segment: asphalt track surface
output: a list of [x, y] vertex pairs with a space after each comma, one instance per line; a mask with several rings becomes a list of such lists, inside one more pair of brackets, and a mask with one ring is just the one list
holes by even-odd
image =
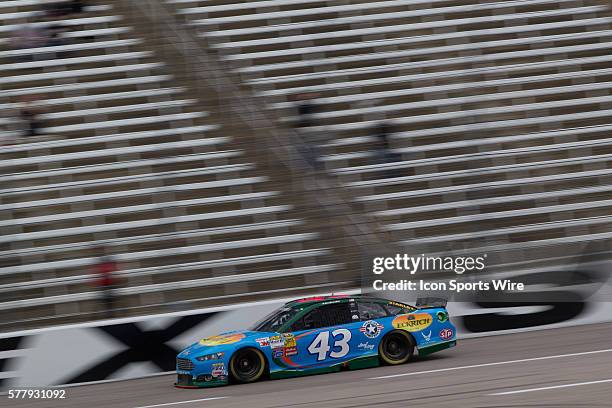
[[569, 408], [612, 407], [612, 324], [607, 323], [463, 340], [456, 347], [401, 366], [375, 368], [241, 385], [234, 385], [210, 389], [186, 390], [172, 388], [173, 376], [163, 376], [67, 388], [67, 399], [56, 401], [9, 400], [6, 395], [0, 396], [0, 406], [12, 407], [123, 408], [159, 407], [178, 408], [265, 408], [413, 407], [494, 408], [524, 407], [551, 408]]

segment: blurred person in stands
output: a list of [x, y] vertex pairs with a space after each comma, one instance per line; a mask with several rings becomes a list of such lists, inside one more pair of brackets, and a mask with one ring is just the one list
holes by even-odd
[[374, 137], [375, 137], [373, 157], [373, 164], [378, 164], [391, 162], [393, 158], [389, 142], [389, 136], [392, 132], [391, 126], [387, 121], [383, 121], [377, 124], [376, 124], [372, 131]]
[[40, 104], [40, 97], [36, 95], [29, 95], [21, 98], [20, 101], [19, 115], [22, 122], [23, 132], [23, 136], [30, 137], [35, 136], [39, 136], [42, 126], [40, 115], [45, 112]]
[[301, 145], [300, 147], [305, 158], [310, 165], [316, 169], [319, 168], [318, 160], [319, 154], [319, 150], [317, 144], [321, 143], [320, 137], [310, 129], [314, 125], [313, 118], [317, 108], [314, 102], [320, 95], [316, 93], [302, 93], [295, 96], [293, 99], [297, 106], [297, 120], [295, 126], [300, 138]]
[[[66, 45], [70, 43], [66, 38], [62, 37], [63, 33], [69, 32], [67, 28], [61, 24], [52, 24], [47, 28], [48, 36], [48, 40], [46, 46], [52, 47]], [[54, 52], [52, 57], [59, 58], [68, 58], [71, 53], [64, 51], [56, 52], [58, 51]]]
[[295, 98], [298, 104], [297, 108], [298, 116], [298, 128], [307, 128], [313, 125], [312, 116], [314, 115], [316, 107], [315, 108], [314, 99], [318, 97], [318, 94], [314, 93], [305, 93], [301, 94], [298, 94]]
[[[11, 48], [15, 50], [22, 50], [41, 47], [45, 46], [49, 38], [49, 33], [43, 26], [27, 21], [14, 31], [11, 40]], [[17, 62], [25, 62], [32, 61], [32, 55], [25, 54], [17, 57], [16, 56]]]
[[83, 12], [85, 7], [85, 2], [81, 0], [73, 0], [68, 2], [69, 4], [70, 10], [72, 14], [78, 14]]
[[119, 284], [119, 280], [114, 274], [119, 270], [118, 264], [108, 252], [107, 247], [99, 247], [95, 249], [98, 261], [94, 266], [93, 272], [97, 277], [95, 282], [101, 294], [101, 298], [104, 304], [105, 313], [107, 317], [113, 317], [116, 311], [115, 298], [115, 290]]
[[[78, 28], [73, 25], [67, 24], [65, 20], [71, 15], [71, 8], [65, 3], [61, 3], [59, 4], [53, 4], [49, 5], [50, 9], [47, 10], [40, 19], [45, 23], [48, 39], [45, 45], [50, 47], [66, 45], [72, 43], [63, 35]], [[68, 53], [65, 51], [61, 52], [55, 52], [47, 58], [64, 58], [68, 57]]]
[[[19, 27], [14, 33], [11, 40], [11, 47], [15, 50], [22, 50], [35, 48], [59, 46], [69, 43], [65, 38], [62, 38], [62, 34], [68, 30], [61, 22], [49, 21], [46, 18], [36, 23], [27, 23]], [[15, 58], [16, 62], [30, 62], [36, 60], [46, 60], [58, 57], [63, 58], [67, 53], [47, 52], [39, 52], [32, 54], [26, 54], [20, 55]]]
[[[382, 121], [375, 125], [375, 126], [372, 130], [373, 135], [375, 138], [373, 156], [372, 154], [370, 164], [376, 165], [377, 164], [387, 164], [402, 160], [401, 156], [393, 152], [391, 148], [389, 138], [393, 131], [393, 126], [388, 121]], [[386, 173], [387, 177], [394, 177], [398, 175], [396, 170], [388, 170]]]
[[44, 6], [44, 10], [47, 16], [54, 18], [58, 18], [65, 17], [71, 14], [77, 14], [83, 12], [85, 6], [83, 0], [70, 0], [61, 2], [47, 4]]
[[[43, 19], [49, 24], [48, 28], [50, 33], [51, 41], [46, 45], [55, 46], [65, 45], [70, 43], [67, 38], [61, 35], [70, 31], [80, 31], [85, 30], [84, 25], [75, 25], [74, 22], [68, 24], [65, 20], [75, 17], [79, 14], [84, 12], [85, 8], [85, 2], [80, 0], [72, 0], [48, 4], [44, 8], [44, 14]], [[65, 51], [64, 53], [56, 56], [62, 58], [69, 56]], [[85, 36], [80, 38], [93, 40], [94, 36]]]

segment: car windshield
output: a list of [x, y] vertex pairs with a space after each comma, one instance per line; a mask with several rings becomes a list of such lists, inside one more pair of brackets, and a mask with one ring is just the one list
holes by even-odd
[[256, 331], [275, 332], [279, 330], [279, 328], [291, 319], [298, 313], [300, 309], [294, 308], [284, 307], [276, 310], [255, 324], [250, 330]]

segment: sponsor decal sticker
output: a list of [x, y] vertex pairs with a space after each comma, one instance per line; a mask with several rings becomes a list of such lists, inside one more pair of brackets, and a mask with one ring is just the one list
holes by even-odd
[[375, 345], [368, 342], [362, 342], [358, 344], [357, 348], [361, 350], [366, 350], [371, 351], [373, 350]]
[[213, 363], [212, 366], [212, 371], [211, 373], [213, 377], [217, 377], [227, 375], [227, 374], [224, 363]]
[[397, 316], [392, 322], [393, 328], [405, 330], [410, 332], [414, 332], [422, 330], [430, 326], [433, 320], [431, 316], [427, 313], [416, 313], [418, 314], [413, 314]]
[[284, 351], [281, 349], [276, 349], [278, 350], [273, 350], [273, 358], [282, 358], [284, 354]]
[[227, 334], [214, 336], [210, 337], [200, 340], [199, 345], [209, 346], [232, 344], [238, 342], [246, 337], [243, 333], [233, 333], [231, 334]]
[[440, 338], [445, 339], [443, 340], [448, 340], [452, 338], [454, 333], [453, 334], [453, 330], [448, 328], [444, 328], [446, 329], [442, 329], [439, 334]]
[[320, 304], [325, 305], [341, 303], [343, 301], [341, 300], [331, 300], [323, 302]]
[[436, 316], [438, 321], [443, 323], [447, 321], [448, 319], [448, 315], [446, 312], [440, 311], [438, 311]]
[[369, 321], [364, 322], [360, 330], [366, 337], [371, 338], [375, 338], [379, 336], [384, 327], [383, 325], [373, 320], [369, 320]]
[[282, 336], [278, 335], [277, 336], [273, 336], [269, 338], [269, 343], [272, 348], [279, 348], [284, 346], [284, 339]]
[[298, 354], [297, 347], [293, 346], [294, 347], [286, 347], [284, 350], [284, 355], [288, 357], [291, 356], [297, 355]]
[[275, 349], [280, 349], [279, 357], [286, 356], [292, 356], [298, 354], [297, 349], [297, 345], [296, 340], [294, 335], [290, 333], [282, 333], [282, 343], [274, 343], [276, 344], [280, 344], [280, 346], [273, 345], [272, 347]]
[[399, 302], [393, 301], [389, 301], [388, 304], [389, 305], [410, 310], [415, 310], [417, 309], [413, 306], [407, 305]]
[[289, 333], [285, 333], [287, 334], [283, 334], [284, 341], [284, 345], [286, 348], [295, 347], [296, 347], [296, 341], [294, 335]]
[[269, 338], [267, 337], [263, 338], [259, 338], [254, 340], [259, 344], [260, 347], [266, 347], [270, 346]]
[[431, 340], [431, 336], [432, 334], [431, 329], [427, 334], [423, 332], [421, 332], [421, 334], [425, 342], [429, 342]]

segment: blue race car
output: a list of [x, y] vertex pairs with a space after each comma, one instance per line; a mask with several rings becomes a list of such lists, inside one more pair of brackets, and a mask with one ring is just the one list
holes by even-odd
[[433, 298], [417, 300], [417, 307], [398, 302], [365, 296], [333, 296], [305, 298], [289, 302], [266, 317], [249, 330], [230, 332], [200, 340], [182, 351], [177, 358], [177, 387], [193, 388], [223, 385], [230, 383], [250, 383], [266, 377], [279, 378], [377, 366], [381, 364], [397, 365], [409, 361], [417, 351], [419, 356], [430, 354], [456, 345], [456, 328], [450, 323], [445, 300]]

